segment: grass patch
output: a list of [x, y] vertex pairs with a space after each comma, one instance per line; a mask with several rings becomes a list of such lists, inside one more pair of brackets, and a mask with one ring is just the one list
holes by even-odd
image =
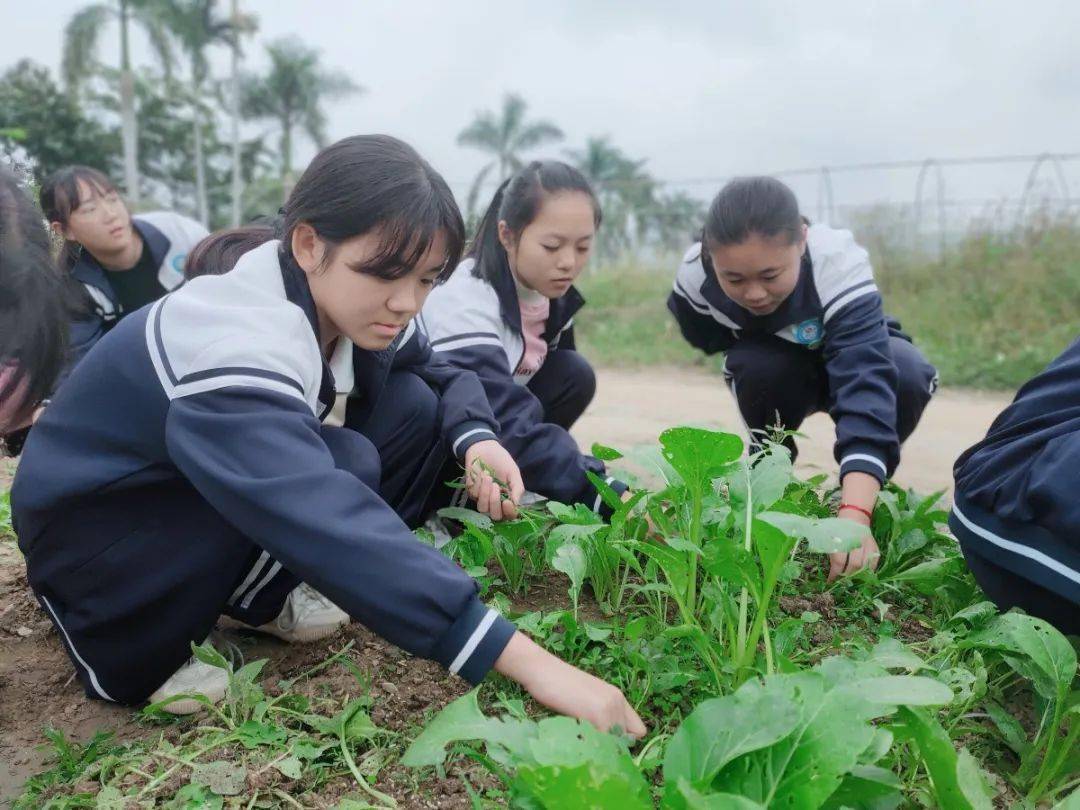
[[[944, 385], [1014, 390], [1037, 373], [1078, 335], [1080, 322], [1080, 226], [1054, 223], [1010, 234], [973, 233], [954, 246], [943, 261], [932, 260], [908, 250], [868, 243], [887, 313], [899, 319], [940, 372]], [[597, 365], [624, 367], [659, 366], [703, 367], [719, 371], [721, 358], [706, 358], [686, 344], [666, 306], [678, 258], [645, 263], [626, 263], [592, 268], [579, 284], [590, 306], [576, 323], [579, 345]]]

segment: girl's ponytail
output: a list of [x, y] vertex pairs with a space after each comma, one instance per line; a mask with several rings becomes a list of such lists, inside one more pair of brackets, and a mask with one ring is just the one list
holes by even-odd
[[467, 255], [476, 261], [472, 271], [475, 276], [491, 282], [509, 270], [506, 252], [499, 239], [498, 225], [501, 218], [500, 214], [506, 190], [513, 178], [508, 178], [498, 188], [481, 220]]

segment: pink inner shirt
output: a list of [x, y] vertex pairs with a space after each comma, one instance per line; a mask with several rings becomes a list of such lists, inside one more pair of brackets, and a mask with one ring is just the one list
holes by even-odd
[[515, 375], [531, 376], [539, 370], [546, 357], [548, 346], [542, 336], [550, 313], [550, 300], [534, 291], [525, 289], [518, 285], [519, 306], [524, 344], [524, 351]]

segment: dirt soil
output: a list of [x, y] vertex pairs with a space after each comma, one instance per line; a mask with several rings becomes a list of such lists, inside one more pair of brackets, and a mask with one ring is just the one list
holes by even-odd
[[[40, 749], [43, 727], [60, 728], [70, 738], [84, 741], [100, 728], [114, 729], [119, 741], [159, 732], [136, 721], [131, 710], [85, 699], [56, 634], [28, 590], [20, 554], [12, 541], [0, 541], [0, 806], [17, 796], [24, 779], [40, 770], [47, 755]], [[653, 445], [664, 427], [686, 424], [741, 432], [741, 423], [729, 393], [715, 375], [691, 371], [637, 370], [600, 370], [597, 398], [574, 432], [583, 448], [595, 441], [627, 451], [635, 447]], [[464, 683], [441, 672], [435, 665], [409, 658], [354, 624], [329, 642], [293, 647], [271, 641], [255, 643], [246, 637], [245, 659], [269, 657], [265, 683], [298, 674], [354, 639], [357, 663], [371, 675], [375, 699], [373, 721], [396, 732], [421, 724], [425, 717], [465, 691]], [[951, 465], [959, 453], [983, 436], [991, 421], [1010, 400], [1006, 395], [942, 390], [931, 403], [918, 430], [905, 446], [904, 460], [896, 477], [899, 483], [927, 492], [951, 487]], [[469, 807], [462, 782], [453, 777], [435, 784], [409, 787], [408, 777], [391, 767], [380, 780], [379, 788], [396, 796], [404, 807]], [[832, 456], [832, 424], [826, 415], [816, 415], [805, 424], [799, 466], [803, 473], [836, 472]], [[339, 691], [355, 690], [356, 682], [339, 668], [322, 673], [312, 686]], [[0, 489], [8, 486], [13, 467], [0, 461]]]

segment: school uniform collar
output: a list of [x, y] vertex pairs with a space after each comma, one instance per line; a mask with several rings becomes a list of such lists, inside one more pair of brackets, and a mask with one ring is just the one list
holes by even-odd
[[[572, 284], [561, 298], [550, 299], [550, 308], [543, 335], [545, 342], [551, 342], [565, 327], [574, 316], [585, 304], [585, 299]], [[519, 335], [523, 333], [517, 285], [512, 273], [507, 265], [505, 272], [490, 282], [499, 300], [501, 318]]]
[[291, 255], [287, 253], [282, 245], [278, 249], [278, 257], [286, 298], [304, 312], [314, 333], [322, 365], [322, 373], [318, 398], [321, 410], [318, 417], [321, 421], [334, 406], [337, 392], [336, 382], [330, 364], [323, 355], [317, 312], [311, 292], [306, 273], [302, 270]]
[[813, 265], [808, 249], [802, 255], [797, 283], [792, 292], [775, 311], [763, 316], [756, 315], [735, 302], [723, 292], [715, 273], [706, 272], [701, 292], [706, 301], [737, 324], [739, 328], [749, 334], [774, 334], [796, 321], [801, 321], [814, 313], [819, 306], [813, 282]]

